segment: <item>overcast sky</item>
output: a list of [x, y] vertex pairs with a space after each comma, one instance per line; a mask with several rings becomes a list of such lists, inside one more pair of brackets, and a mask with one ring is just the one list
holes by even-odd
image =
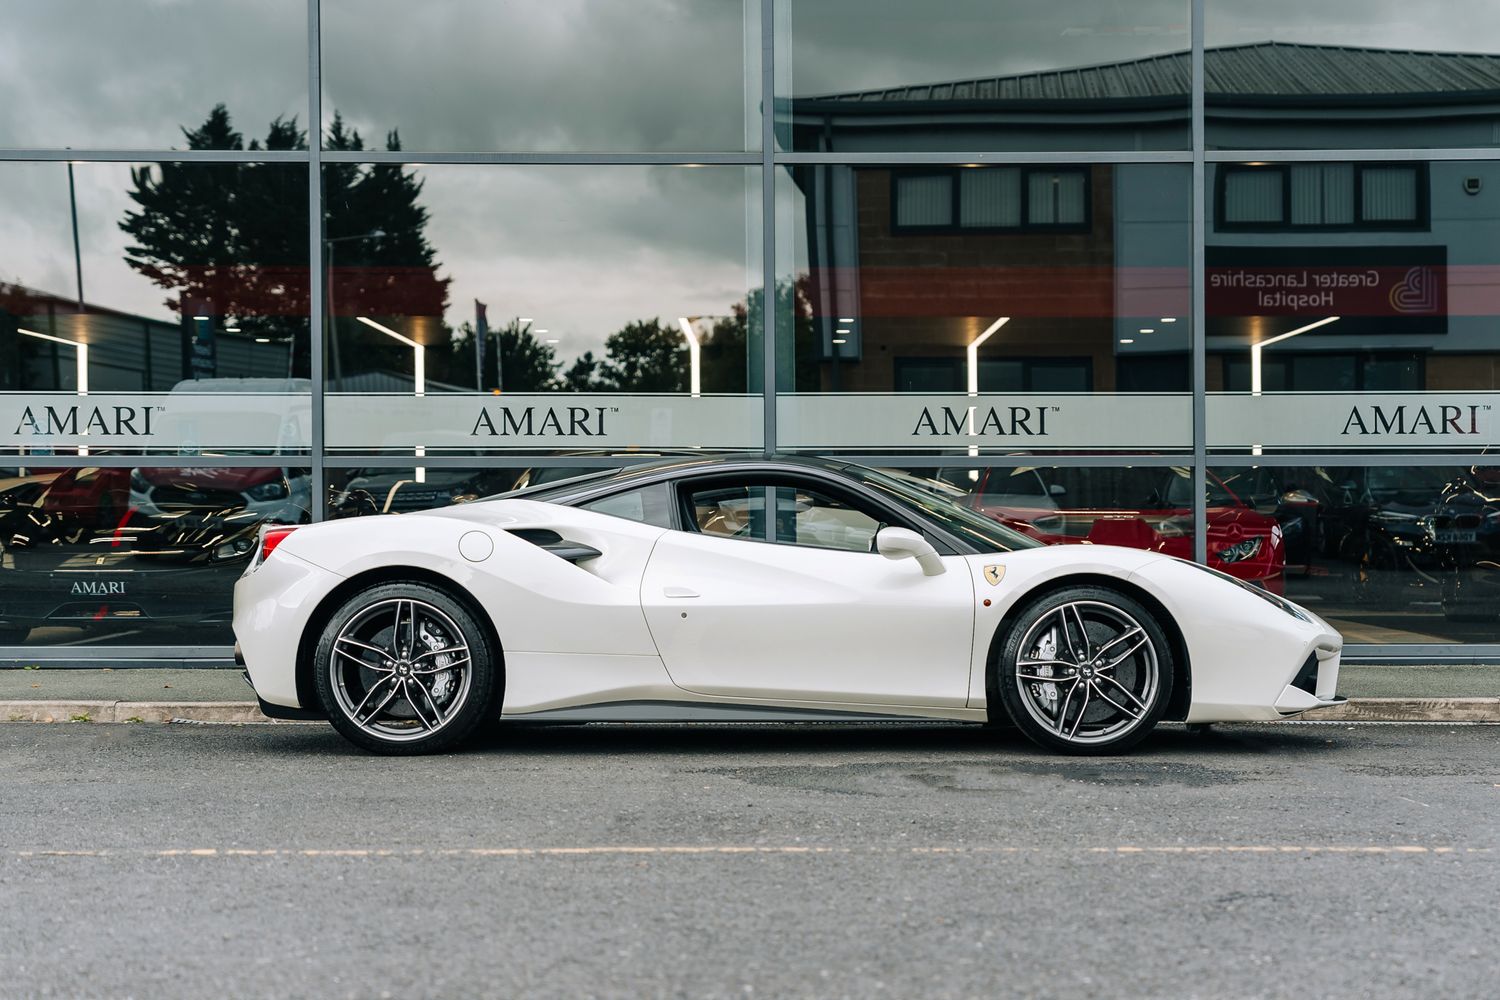
[[[752, 0], [324, 0], [324, 112], [339, 108], [373, 145], [392, 127], [412, 150], [743, 150], [757, 135], [758, 38], [759, 6]], [[451, 324], [471, 317], [473, 297], [490, 302], [492, 318], [531, 315], [558, 337], [565, 357], [592, 347], [629, 318], [722, 312], [745, 295], [747, 269], [760, 261], [746, 218], [759, 219], [758, 175], [753, 168], [449, 167], [423, 168], [432, 240], [451, 287]], [[0, 50], [0, 146], [180, 148], [179, 126], [199, 124], [214, 103], [225, 102], [248, 139], [278, 115], [307, 119], [305, 0], [3, 0]], [[779, 59], [783, 90], [803, 95], [1117, 61], [1187, 48], [1186, 0], [791, 0], [780, 23], [793, 40], [792, 59]], [[1500, 4], [1490, 0], [1254, 0], [1210, 0], [1209, 44], [1277, 40], [1500, 52]], [[63, 294], [74, 290], [64, 165], [0, 163], [0, 278]], [[98, 303], [165, 318], [160, 292], [125, 268], [119, 221], [127, 205], [125, 165], [78, 166], [80, 227], [88, 298]]]

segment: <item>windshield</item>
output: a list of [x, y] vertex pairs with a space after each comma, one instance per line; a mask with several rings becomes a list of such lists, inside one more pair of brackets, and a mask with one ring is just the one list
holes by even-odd
[[948, 531], [966, 541], [979, 552], [1010, 551], [1040, 547], [1044, 544], [958, 504], [936, 492], [919, 487], [875, 469], [851, 465], [841, 471], [866, 486], [896, 500], [905, 506], [917, 508]]

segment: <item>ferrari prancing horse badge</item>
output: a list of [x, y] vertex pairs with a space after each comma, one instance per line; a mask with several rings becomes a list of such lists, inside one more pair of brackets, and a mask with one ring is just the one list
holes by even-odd
[[983, 571], [984, 578], [992, 586], [997, 585], [1001, 582], [1005, 574], [1005, 565], [993, 564], [984, 566]]

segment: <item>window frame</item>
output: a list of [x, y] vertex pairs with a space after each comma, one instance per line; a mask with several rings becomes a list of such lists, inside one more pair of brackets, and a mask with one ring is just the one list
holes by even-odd
[[[1219, 163], [1214, 182], [1213, 232], [1226, 233], [1300, 232], [1323, 233], [1350, 232], [1423, 232], [1431, 229], [1431, 194], [1429, 164], [1424, 161], [1319, 161], [1315, 165], [1350, 165], [1353, 169], [1352, 209], [1353, 223], [1292, 224], [1292, 166], [1306, 163], [1270, 163], [1255, 165], [1243, 163]], [[1409, 169], [1414, 173], [1416, 214], [1412, 221], [1381, 220], [1367, 221], [1363, 216], [1364, 173], [1369, 169]], [[1236, 174], [1264, 173], [1269, 171], [1279, 174], [1282, 180], [1280, 221], [1230, 222], [1226, 220], [1227, 185], [1229, 177]]]
[[[978, 166], [904, 167], [891, 169], [889, 182], [890, 230], [892, 235], [1035, 234], [1088, 234], [1093, 230], [1093, 163], [1075, 164], [999, 164]], [[1019, 170], [1020, 224], [1016, 226], [963, 226], [962, 221], [962, 177], [975, 171], [990, 169]], [[1039, 223], [1031, 221], [1030, 177], [1037, 173], [1075, 174], [1083, 179], [1083, 220], [1077, 223]], [[950, 223], [943, 225], [903, 225], [899, 223], [900, 183], [902, 179], [933, 176], [950, 177]]]
[[675, 515], [682, 531], [707, 538], [721, 538], [726, 541], [755, 543], [819, 551], [874, 555], [878, 553], [873, 545], [867, 554], [845, 548], [780, 541], [773, 538], [737, 537], [712, 534], [701, 530], [691, 507], [691, 498], [695, 493], [716, 488], [745, 487], [787, 488], [812, 492], [841, 503], [867, 516], [871, 516], [883, 527], [903, 527], [915, 531], [932, 542], [941, 554], [952, 554], [930, 534], [926, 527], [884, 503], [819, 478], [799, 476], [773, 472], [746, 471], [738, 473], [719, 473], [682, 479], [675, 482]]

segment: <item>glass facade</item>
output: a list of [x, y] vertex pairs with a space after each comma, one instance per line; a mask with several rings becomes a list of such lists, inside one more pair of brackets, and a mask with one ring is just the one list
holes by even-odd
[[660, 456], [761, 451], [839, 456], [883, 467], [1046, 544], [1124, 544], [1192, 558], [1311, 606], [1344, 631], [1353, 654], [1500, 656], [1500, 607], [1487, 534], [1500, 515], [1490, 460], [1500, 427], [1500, 13], [1482, 0], [1447, 0], [1408, 11], [1356, 2], [1190, 0], [900, 3], [890, 0], [545, 1], [277, 0], [105, 5], [82, 21], [54, 2], [12, 3], [13, 55], [0, 66], [0, 282], [0, 656], [225, 655], [231, 588], [259, 524], [400, 514]]

